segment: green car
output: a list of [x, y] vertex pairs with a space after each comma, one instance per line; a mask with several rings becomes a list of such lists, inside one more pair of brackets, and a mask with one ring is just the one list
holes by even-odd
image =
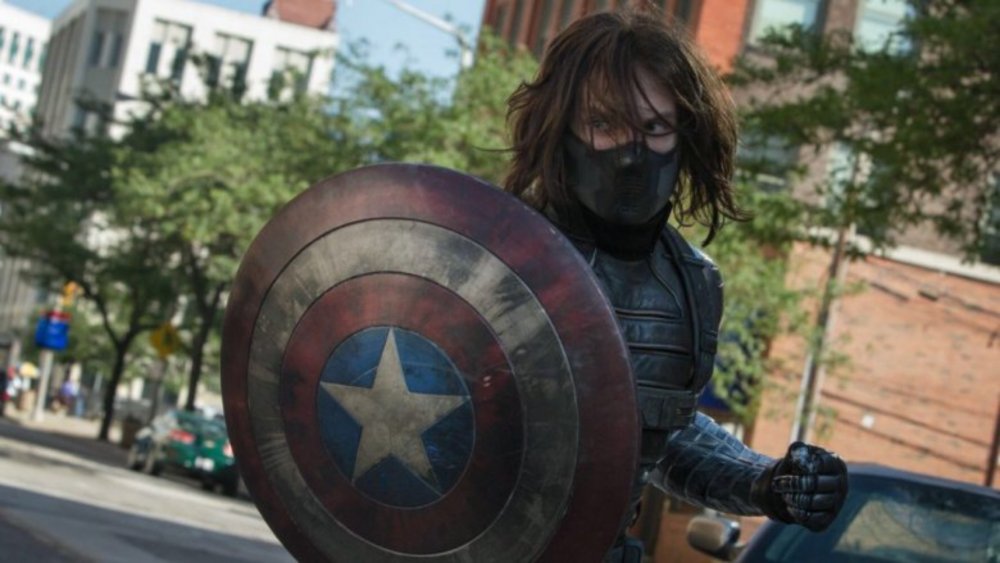
[[237, 493], [239, 478], [223, 419], [216, 417], [209, 417], [198, 412], [171, 411], [156, 418], [138, 432], [128, 454], [127, 465], [133, 470], [146, 472], [155, 476], [166, 470], [185, 474], [200, 480], [203, 488], [210, 491], [219, 486], [224, 494], [234, 497]]

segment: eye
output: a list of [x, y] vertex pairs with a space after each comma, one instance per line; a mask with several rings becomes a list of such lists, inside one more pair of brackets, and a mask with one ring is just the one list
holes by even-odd
[[589, 121], [589, 126], [592, 130], [599, 131], [606, 131], [610, 128], [610, 124], [606, 119], [602, 118], [594, 118]]
[[655, 136], [665, 136], [674, 132], [673, 128], [669, 123], [661, 119], [657, 118], [648, 120], [643, 124], [643, 132], [648, 135]]

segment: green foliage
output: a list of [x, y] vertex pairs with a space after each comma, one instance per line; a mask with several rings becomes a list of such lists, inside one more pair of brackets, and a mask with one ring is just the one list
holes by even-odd
[[88, 336], [89, 322], [100, 324], [112, 352], [111, 384], [105, 397], [105, 417], [99, 438], [106, 439], [113, 411], [114, 388], [122, 376], [127, 353], [137, 334], [157, 324], [176, 297], [173, 287], [160, 267], [169, 260], [169, 252], [160, 245], [149, 223], [127, 213], [116, 204], [119, 197], [113, 179], [120, 169], [132, 166], [131, 162], [118, 160], [121, 151], [132, 145], [155, 147], [158, 139], [132, 134], [118, 140], [86, 136], [78, 133], [67, 139], [44, 139], [36, 129], [25, 132], [14, 132], [15, 139], [32, 147], [32, 154], [24, 159], [29, 170], [19, 185], [3, 185], [0, 189], [0, 199], [4, 204], [4, 212], [0, 217], [0, 240], [7, 254], [32, 259], [36, 267], [35, 275], [41, 283], [54, 289], [69, 281], [78, 283], [84, 299], [90, 303], [95, 317], [84, 322], [74, 336], [77, 341]]
[[530, 78], [538, 67], [531, 55], [510, 48], [507, 43], [485, 30], [480, 37], [480, 49], [475, 65], [461, 73], [454, 83], [405, 69], [395, 78], [390, 77], [384, 68], [367, 64], [363, 45], [353, 45], [340, 57], [336, 80], [342, 93], [334, 98], [331, 105], [337, 126], [334, 133], [340, 141], [349, 143], [357, 164], [391, 161], [421, 162], [461, 170], [495, 183], [500, 183], [507, 164], [505, 124], [506, 98], [521, 82]]
[[777, 138], [802, 149], [805, 155], [818, 154], [835, 144], [851, 157], [844, 169], [814, 187], [829, 205], [809, 208], [808, 224], [835, 228], [853, 224], [878, 246], [893, 244], [899, 232], [906, 227], [931, 223], [944, 235], [961, 240], [971, 257], [981, 249], [983, 230], [1000, 226], [986, 224], [1000, 156], [996, 135], [1000, 127], [1000, 98], [995, 82], [1000, 71], [1000, 3], [988, 0], [914, 2], [912, 15], [882, 50], [859, 49], [847, 33], [837, 32], [821, 36], [799, 28], [773, 34], [738, 62], [730, 81], [749, 95], [745, 115], [745, 128], [762, 137]]
[[[861, 48], [845, 30], [821, 35], [796, 27], [772, 33], [738, 60], [729, 81], [741, 92], [744, 127], [753, 143], [791, 147], [807, 163], [826, 153], [832, 155], [824, 178], [808, 177], [805, 166], [786, 171], [799, 197], [812, 188], [811, 205], [802, 205], [799, 226], [791, 225], [790, 232], [814, 244], [830, 245], [830, 237], [811, 228], [823, 227], [838, 234], [840, 242], [856, 228], [878, 248], [893, 245], [901, 232], [916, 226], [933, 225], [941, 235], [961, 241], [969, 258], [981, 255], [988, 234], [1000, 232], [999, 216], [989, 205], [997, 195], [997, 173], [1000, 168], [1000, 110], [996, 78], [1000, 72], [1000, 3], [990, 0], [913, 0], [912, 13], [880, 49]], [[813, 364], [806, 379], [815, 381], [817, 366], [843, 368], [844, 357], [825, 341], [831, 305], [845, 290], [838, 281], [844, 259], [858, 258], [862, 251], [837, 243], [821, 295], [815, 327], [806, 334], [813, 356], [821, 359]]]
[[[737, 416], [747, 423], [756, 416], [764, 377], [773, 367], [766, 354], [771, 342], [779, 333], [801, 329], [805, 318], [799, 308], [800, 293], [786, 287], [787, 265], [785, 258], [789, 252], [800, 215], [800, 206], [786, 194], [762, 192], [742, 183], [739, 190], [740, 200], [756, 214], [751, 221], [728, 224], [708, 250], [724, 276], [725, 306], [715, 373], [712, 382], [714, 393], [726, 402]], [[684, 234], [691, 240], [701, 240], [704, 229]]]
[[[406, 70], [394, 78], [367, 61], [361, 48], [352, 48], [338, 58], [339, 95], [330, 99], [301, 96], [261, 101], [243, 100], [240, 92], [213, 87], [207, 100], [184, 100], [169, 81], [150, 86], [140, 101], [142, 111], [112, 125], [113, 136], [76, 134], [65, 140], [46, 139], [37, 130], [19, 134], [18, 140], [32, 146], [36, 155], [26, 160], [31, 172], [20, 185], [3, 186], [0, 234], [6, 252], [35, 259], [38, 279], [54, 288], [71, 279], [81, 285], [90, 315], [78, 315], [73, 340], [81, 358], [112, 374], [109, 394], [127, 372], [125, 358], [137, 335], [180, 313], [184, 355], [188, 355], [188, 389], [196, 390], [203, 370], [217, 376], [220, 315], [229, 283], [253, 237], [282, 205], [319, 179], [357, 167], [390, 160], [426, 162], [463, 170], [497, 182], [507, 161], [503, 156], [505, 96], [533, 73], [535, 63], [529, 56], [510, 52], [501, 41], [485, 34], [479, 62], [452, 82]], [[139, 366], [149, 354], [143, 342], [134, 352]], [[92, 322], [103, 328], [98, 339]]]

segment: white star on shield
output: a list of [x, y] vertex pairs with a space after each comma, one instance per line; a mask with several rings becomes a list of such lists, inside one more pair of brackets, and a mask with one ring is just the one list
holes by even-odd
[[397, 348], [394, 330], [390, 328], [377, 368], [372, 388], [321, 382], [322, 388], [343, 407], [362, 429], [352, 478], [352, 483], [391, 454], [431, 485], [437, 482], [422, 439], [421, 434], [468, 400], [464, 396], [412, 393], [407, 386]]

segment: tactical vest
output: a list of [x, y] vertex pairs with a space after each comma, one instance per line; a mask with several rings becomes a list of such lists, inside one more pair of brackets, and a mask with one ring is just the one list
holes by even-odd
[[594, 270], [615, 310], [623, 336], [629, 348], [643, 427], [642, 464], [647, 466], [659, 460], [667, 435], [690, 424], [695, 416], [698, 397], [712, 375], [722, 309], [722, 280], [717, 268], [705, 255], [690, 245], [673, 227], [667, 226], [661, 234], [652, 254], [645, 260], [627, 261], [614, 258], [585, 241], [574, 241]]

